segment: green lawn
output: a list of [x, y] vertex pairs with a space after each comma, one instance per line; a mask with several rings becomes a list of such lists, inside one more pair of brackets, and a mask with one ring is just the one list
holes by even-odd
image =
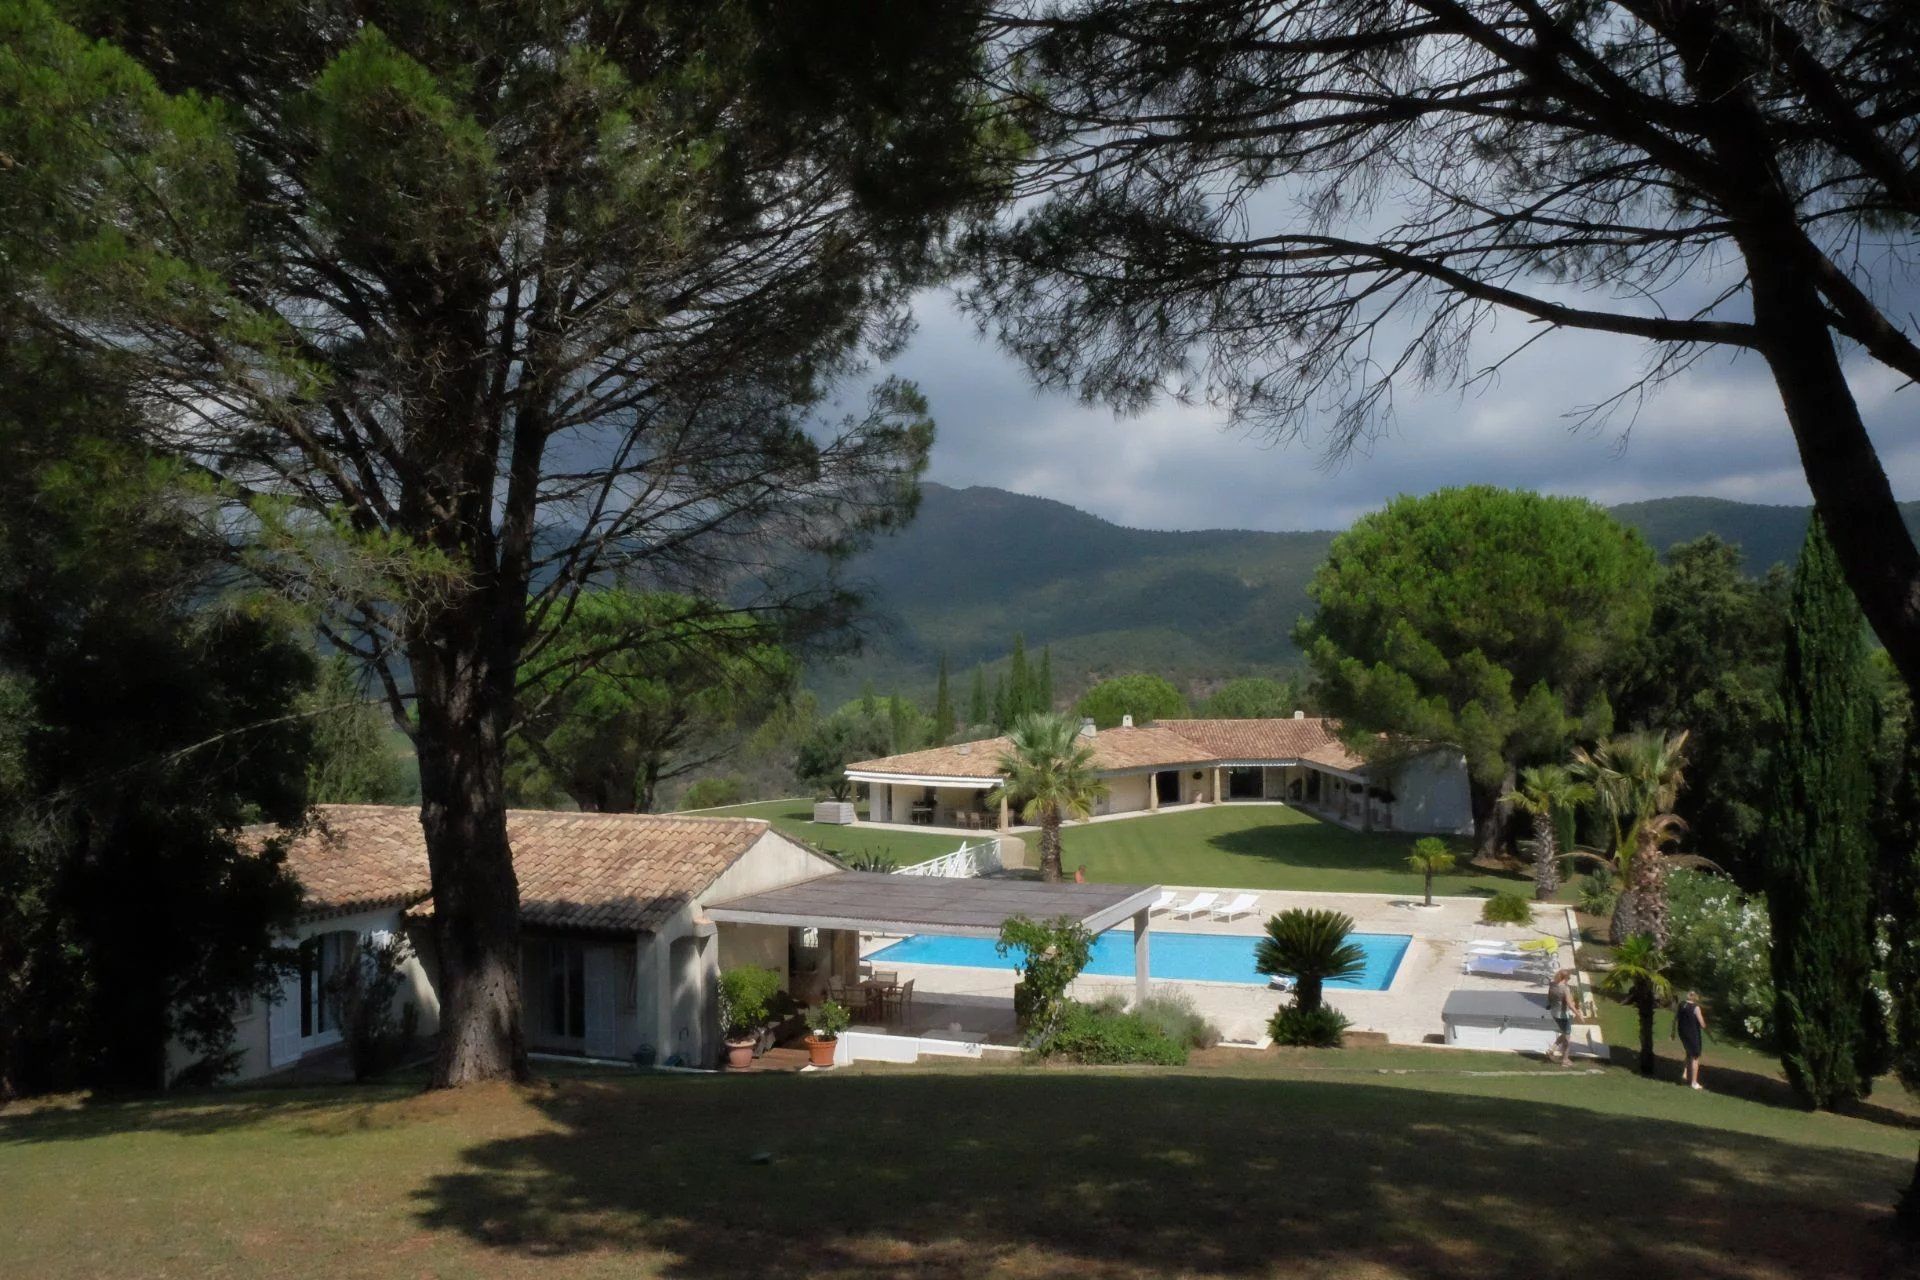
[[[1400, 894], [1420, 892], [1423, 880], [1404, 866], [1414, 836], [1353, 832], [1281, 806], [1226, 804], [1116, 821], [1069, 826], [1063, 834], [1063, 860], [1069, 871], [1083, 863], [1091, 880], [1113, 882]], [[1502, 890], [1531, 892], [1530, 879], [1475, 869], [1436, 878], [1435, 893], [1489, 895]]]
[[1569, 1073], [1504, 1057], [1397, 1049], [1212, 1055], [1184, 1071], [923, 1067], [780, 1077], [568, 1076], [549, 1086], [422, 1096], [410, 1087], [278, 1091], [0, 1110], [0, 1274], [12, 1276], [573, 1277], [1001, 1277], [1294, 1276], [1468, 1280], [1583, 1275], [1734, 1280], [1902, 1274], [1887, 1228], [1888, 1204], [1911, 1168], [1916, 1136], [1907, 1115], [1833, 1116], [1642, 1081], [1621, 1068]]
[[830, 852], [851, 856], [877, 852], [904, 866], [952, 852], [961, 843], [957, 837], [929, 835], [812, 823], [813, 801], [805, 799], [787, 799], [690, 812], [711, 816], [763, 817], [784, 834], [793, 836]]

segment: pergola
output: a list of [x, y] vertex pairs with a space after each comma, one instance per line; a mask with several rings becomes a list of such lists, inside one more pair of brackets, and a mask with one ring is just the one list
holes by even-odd
[[844, 871], [706, 906], [705, 915], [716, 923], [780, 926], [866, 933], [925, 934], [996, 938], [1005, 919], [1021, 915], [1035, 920], [1072, 919], [1095, 935], [1133, 919], [1136, 996], [1148, 996], [1150, 909], [1160, 892], [1158, 886], [1058, 883], [996, 878], [952, 878]]

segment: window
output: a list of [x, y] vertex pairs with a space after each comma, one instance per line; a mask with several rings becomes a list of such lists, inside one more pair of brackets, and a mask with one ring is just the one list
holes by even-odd
[[547, 942], [547, 1031], [554, 1036], [576, 1039], [585, 1039], [584, 947], [580, 942], [555, 940]]
[[301, 944], [300, 1019], [300, 1034], [303, 1039], [338, 1030], [337, 998], [329, 988], [330, 982], [354, 956], [357, 945], [357, 935], [351, 931], [335, 931], [308, 938]]

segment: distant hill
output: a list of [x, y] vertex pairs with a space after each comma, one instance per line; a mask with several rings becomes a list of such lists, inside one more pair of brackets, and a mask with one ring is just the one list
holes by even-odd
[[[1272, 532], [1242, 530], [1156, 531], [1125, 528], [1060, 502], [987, 487], [956, 488], [928, 483], [918, 519], [852, 562], [848, 575], [868, 588], [875, 610], [875, 635], [862, 658], [817, 670], [810, 681], [828, 704], [854, 694], [869, 677], [880, 691], [928, 698], [939, 653], [945, 649], [954, 668], [954, 698], [964, 701], [973, 664], [1003, 657], [1015, 632], [1024, 632], [1030, 648], [1052, 645], [1057, 685], [1063, 694], [1100, 675], [1135, 669], [1160, 671], [1182, 682], [1212, 681], [1293, 664], [1298, 658], [1288, 638], [1296, 618], [1307, 609], [1306, 586], [1336, 534], [1332, 531]], [[1660, 550], [1711, 532], [1742, 548], [1749, 573], [1792, 560], [1804, 534], [1809, 508], [1747, 504], [1715, 498], [1679, 497], [1627, 504], [1611, 509]], [[1920, 503], [1902, 504], [1910, 528], [1920, 528]]]

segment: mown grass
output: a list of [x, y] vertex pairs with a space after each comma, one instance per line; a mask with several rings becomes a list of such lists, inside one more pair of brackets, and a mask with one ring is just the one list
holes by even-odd
[[[1222, 804], [1116, 821], [1069, 826], [1063, 833], [1063, 859], [1068, 869], [1085, 864], [1089, 880], [1124, 883], [1151, 883], [1313, 891], [1409, 894], [1421, 892], [1423, 878], [1405, 866], [1415, 836], [1351, 831], [1281, 806]], [[1488, 895], [1503, 891], [1528, 891], [1531, 883], [1525, 877], [1470, 868], [1435, 879], [1435, 894]]]
[[952, 852], [960, 844], [959, 838], [816, 823], [812, 821], [813, 801], [805, 799], [786, 799], [689, 812], [699, 815], [764, 818], [778, 830], [827, 851], [848, 857], [876, 853], [903, 866]]
[[1399, 1049], [1258, 1054], [1213, 1051], [1179, 1071], [980, 1067], [876, 1069], [790, 1077], [568, 1076], [545, 1086], [420, 1095], [412, 1085], [250, 1093], [0, 1111], [0, 1275], [858, 1277], [1390, 1276], [1468, 1278], [1597, 1275], [1740, 1278], [1901, 1275], [1908, 1261], [1888, 1231], [1888, 1204], [1911, 1167], [1916, 1133], [1902, 1117], [1832, 1116], [1641, 1081], [1625, 1069], [1567, 1073], [1505, 1057]]

